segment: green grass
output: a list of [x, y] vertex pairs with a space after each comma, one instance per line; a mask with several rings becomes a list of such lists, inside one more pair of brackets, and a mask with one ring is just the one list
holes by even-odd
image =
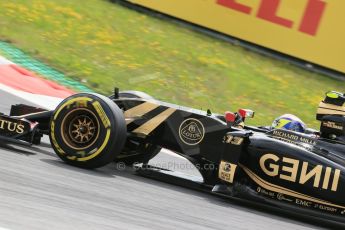
[[0, 2], [0, 39], [9, 41], [29, 54], [66, 73], [69, 77], [84, 82], [88, 86], [101, 93], [109, 94], [115, 86], [125, 89], [142, 90], [160, 99], [167, 101], [197, 108], [209, 109], [221, 113], [226, 110], [236, 110], [241, 107], [250, 108], [256, 111], [256, 117], [250, 124], [269, 124], [275, 117], [284, 113], [293, 113], [305, 120], [310, 126], [317, 127], [315, 119], [316, 108], [325, 91], [332, 90], [345, 91], [345, 82], [332, 79], [328, 77], [306, 71], [282, 62], [253, 53], [242, 48], [192, 31], [170, 22], [150, 17], [104, 0], [58, 0], [12, 0]]

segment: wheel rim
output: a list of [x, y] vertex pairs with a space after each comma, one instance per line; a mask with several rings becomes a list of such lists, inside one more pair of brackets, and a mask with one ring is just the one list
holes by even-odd
[[80, 109], [80, 108], [72, 111], [67, 114], [64, 118], [61, 125], [61, 135], [65, 144], [74, 149], [79, 150], [84, 150], [90, 147], [95, 143], [99, 136], [100, 130], [99, 122], [95, 114], [91, 111], [87, 109]]
[[94, 122], [90, 117], [85, 115], [81, 115], [74, 118], [71, 122], [69, 126], [69, 135], [72, 141], [79, 144], [84, 144], [90, 141], [95, 135], [96, 127]]

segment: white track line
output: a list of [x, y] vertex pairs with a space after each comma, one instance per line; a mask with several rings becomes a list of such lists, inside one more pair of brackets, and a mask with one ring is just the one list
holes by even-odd
[[[63, 99], [54, 97], [41, 95], [20, 91], [7, 86], [0, 83], [0, 90], [2, 90], [24, 100], [32, 103], [36, 105], [45, 109], [52, 110], [54, 110], [57, 106]], [[163, 153], [166, 154], [170, 155], [174, 157], [181, 158], [185, 159], [185, 158], [169, 150], [165, 149], [163, 149]]]
[[14, 64], [14, 63], [1, 56], [0, 57], [0, 65], [7, 65]]
[[[62, 100], [63, 99], [54, 97], [30, 93], [14, 89], [10, 87], [0, 83], [0, 90], [2, 90], [8, 93], [32, 103], [45, 109], [52, 110], [56, 108], [58, 104], [62, 101]], [[0, 56], [0, 65], [8, 65], [15, 64], [4, 57]]]
[[[0, 90], [2, 90], [19, 98], [21, 98], [36, 105], [45, 109], [52, 110], [54, 110], [57, 106], [63, 99], [54, 97], [30, 93], [14, 89], [5, 85], [0, 83]], [[170, 156], [186, 159], [181, 156], [169, 150], [165, 149], [163, 149], [163, 153], [165, 154], [172, 155]], [[14, 63], [1, 56], [0, 57], [0, 65], [5, 65], [14, 64]], [[2, 230], [1, 227], [0, 230]]]
[[0, 83], [0, 90], [2, 90], [19, 98], [21, 98], [26, 101], [30, 102], [45, 109], [52, 110], [56, 108], [57, 106], [63, 99], [49, 96], [34, 94], [14, 89], [5, 85]]

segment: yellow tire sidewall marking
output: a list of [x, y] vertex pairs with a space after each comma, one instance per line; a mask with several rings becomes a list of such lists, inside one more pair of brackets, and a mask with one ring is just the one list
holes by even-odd
[[65, 155], [65, 153], [58, 144], [56, 140], [54, 131], [55, 127], [55, 123], [56, 122], [52, 121], [51, 126], [51, 135], [52, 143], [55, 147], [59, 154], [64, 155]]
[[104, 111], [101, 105], [98, 101], [93, 102], [92, 104], [99, 116], [102, 121], [103, 124], [106, 129], [111, 126], [111, 123], [108, 117]]
[[58, 115], [65, 107], [70, 105], [74, 103], [75, 102], [77, 102], [81, 104], [84, 104], [88, 102], [91, 102], [93, 99], [86, 97], [78, 97], [67, 101], [62, 105], [60, 107], [56, 112], [54, 116], [54, 119], [55, 121]]
[[[100, 118], [101, 119], [104, 126], [107, 130], [106, 136], [104, 141], [99, 149], [94, 153], [86, 157], [80, 158], [75, 157], [77, 156], [68, 156], [67, 158], [71, 160], [83, 161], [87, 161], [94, 158], [100, 154], [104, 149], [107, 145], [109, 141], [111, 133], [110, 127], [111, 123], [108, 117], [104, 111], [101, 105], [97, 100], [96, 102], [92, 103], [92, 104]], [[77, 102], [84, 105], [94, 100], [92, 98], [84, 97], [78, 97], [67, 101], [62, 105], [60, 107], [56, 112], [54, 116], [53, 120], [51, 124], [51, 135], [53, 144], [56, 148], [59, 153], [63, 155], [67, 154], [61, 149], [56, 140], [54, 131], [55, 127], [55, 121], [57, 117], [64, 108], [76, 102]]]
[[81, 158], [77, 158], [77, 161], [87, 161], [91, 159], [92, 159], [97, 156], [101, 153], [108, 143], [110, 138], [110, 133], [111, 133], [110, 129], [107, 129], [107, 131], [105, 139], [103, 143], [99, 149], [94, 153], [86, 157]]

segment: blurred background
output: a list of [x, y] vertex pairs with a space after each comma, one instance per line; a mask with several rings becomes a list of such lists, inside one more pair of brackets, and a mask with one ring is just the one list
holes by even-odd
[[[79, 82], [86, 89], [105, 94], [111, 94], [115, 86], [123, 90], [141, 90], [161, 100], [220, 113], [227, 110], [235, 111], [239, 108], [248, 108], [256, 111], [256, 117], [248, 122], [251, 124], [260, 125], [270, 124], [276, 116], [286, 113], [296, 114], [310, 126], [317, 129], [318, 123], [315, 118], [317, 105], [323, 99], [325, 91], [336, 90], [345, 93], [345, 44], [345, 32], [340, 22], [345, 20], [341, 11], [345, 6], [345, 1], [339, 0], [177, 0], [154, 1], [150, 0], [115, 1], [101, 0], [12, 0], [0, 2], [0, 54], [10, 59], [15, 57], [8, 47], [19, 49], [26, 55], [62, 74], [64, 78]], [[75, 86], [78, 91], [84, 88]], [[32, 71], [41, 72], [32, 67]]]

